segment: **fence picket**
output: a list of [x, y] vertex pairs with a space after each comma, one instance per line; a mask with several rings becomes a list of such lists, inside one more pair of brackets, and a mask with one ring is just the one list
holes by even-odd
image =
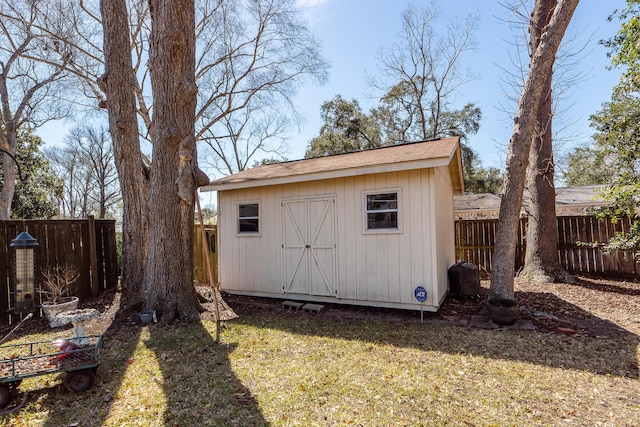
[[[0, 221], [0, 322], [5, 323], [10, 322], [10, 287], [14, 273], [13, 251], [8, 247], [20, 231], [28, 231], [40, 244], [35, 248], [36, 272], [39, 276], [44, 266], [67, 265], [75, 267], [79, 273], [79, 278], [74, 284], [73, 294], [81, 299], [88, 298], [92, 295], [91, 289], [92, 277], [97, 277], [98, 291], [117, 286], [118, 277], [116, 253], [115, 220], [95, 220], [95, 241], [92, 246], [89, 237], [89, 220], [22, 220]], [[95, 247], [96, 260], [93, 270], [91, 266], [91, 246]]]
[[[624, 219], [615, 224], [610, 219], [600, 220], [593, 216], [564, 216], [557, 217], [558, 225], [558, 258], [561, 266], [571, 273], [587, 273], [632, 276], [636, 277], [640, 276], [640, 270], [631, 253], [621, 252], [606, 254], [601, 245], [608, 243], [615, 234], [628, 228], [630, 223], [628, 219]], [[497, 218], [484, 220], [459, 220], [455, 222], [456, 260], [471, 262], [479, 266], [481, 270], [491, 272]], [[516, 252], [515, 266], [517, 271], [524, 266], [526, 246], [525, 240], [527, 219], [522, 217], [519, 225]], [[591, 247], [580, 243], [599, 243]]]

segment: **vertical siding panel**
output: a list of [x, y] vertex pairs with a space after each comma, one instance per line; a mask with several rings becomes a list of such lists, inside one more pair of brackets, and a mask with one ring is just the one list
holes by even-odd
[[276, 217], [274, 221], [277, 225], [275, 232], [275, 237], [276, 241], [275, 248], [271, 257], [273, 261], [271, 275], [271, 279], [274, 283], [273, 287], [277, 293], [281, 293], [284, 282], [284, 267], [283, 250], [282, 246], [283, 242], [283, 209], [281, 205], [281, 202], [284, 197], [284, 186], [278, 185], [274, 195], [276, 207], [275, 213]]
[[437, 305], [447, 292], [448, 286], [447, 272], [449, 267], [455, 263], [455, 247], [450, 237], [454, 233], [453, 224], [454, 211], [453, 206], [453, 193], [451, 184], [448, 179], [448, 168], [439, 168], [432, 171], [427, 177], [431, 180], [429, 187], [432, 194], [428, 199], [432, 224], [429, 228], [425, 223], [425, 229], [432, 230], [430, 234], [425, 238], [425, 242], [432, 242], [427, 246], [431, 254], [431, 278], [435, 281], [433, 294], [432, 305]]
[[412, 195], [410, 191], [410, 186], [411, 174], [408, 172], [400, 172], [398, 183], [402, 190], [402, 205], [400, 206], [403, 223], [403, 231], [398, 237], [398, 241], [397, 256], [399, 257], [398, 268], [398, 283], [400, 295], [400, 301], [403, 303], [412, 303], [412, 295], [407, 295], [405, 289], [412, 279], [411, 270], [412, 261], [411, 257], [406, 254], [411, 246], [411, 239], [412, 231], [411, 227], [412, 217], [410, 206]]
[[[260, 244], [262, 237], [245, 237], [243, 239], [247, 249], [244, 253], [249, 255], [243, 262], [244, 265], [242, 269], [245, 273], [244, 283], [247, 288], [253, 291], [255, 291], [259, 289], [256, 279], [257, 274], [255, 273], [260, 262], [259, 254], [256, 253], [256, 249]], [[260, 204], [260, 210], [264, 209], [264, 204], [262, 199], [256, 196], [257, 191], [254, 189], [248, 189], [245, 194], [244, 200], [257, 200]], [[264, 222], [261, 222], [260, 226], [260, 230], [263, 230], [265, 226]]]
[[272, 186], [266, 188], [262, 191], [261, 202], [263, 213], [260, 219], [263, 225], [262, 226], [263, 233], [259, 243], [258, 254], [260, 261], [260, 270], [253, 274], [260, 292], [277, 292], [277, 283], [272, 276], [273, 266], [273, 254], [279, 249], [279, 240], [277, 236], [278, 218], [276, 210], [279, 206], [275, 199], [275, 188]]
[[[238, 270], [238, 276], [242, 284], [242, 288], [246, 290], [254, 290], [251, 285], [249, 269], [252, 269], [256, 260], [253, 256], [251, 248], [250, 241], [254, 239], [253, 237], [242, 236], [238, 235], [237, 240], [238, 240], [240, 249], [234, 262], [236, 263]], [[247, 190], [241, 190], [239, 200], [237, 201], [243, 201], [252, 200]], [[234, 207], [234, 213], [237, 217], [238, 212], [236, 207]]]
[[[400, 302], [401, 298], [401, 285], [397, 280], [399, 265], [400, 252], [398, 247], [399, 235], [398, 233], [385, 234], [386, 240], [386, 261], [381, 259], [381, 262], [386, 264], [386, 275], [384, 278], [386, 284], [388, 301], [395, 302]], [[386, 174], [386, 184], [387, 188], [399, 189], [398, 175], [397, 171], [392, 173]], [[402, 194], [400, 190], [398, 194]]]
[[376, 235], [364, 234], [365, 248], [365, 282], [366, 292], [363, 299], [373, 301], [377, 301], [377, 284], [376, 257], [377, 253], [376, 248]]
[[342, 180], [342, 191], [337, 192], [336, 203], [337, 231], [338, 229], [337, 244], [338, 289], [340, 298], [355, 298], [356, 274], [356, 253], [354, 249], [355, 241], [355, 224], [354, 209], [358, 204], [358, 195], [355, 193], [354, 180], [351, 176]]
[[407, 225], [409, 230], [411, 230], [410, 237], [409, 257], [411, 258], [411, 277], [408, 286], [410, 287], [416, 284], [423, 284], [425, 268], [430, 268], [424, 264], [423, 249], [424, 240], [423, 221], [423, 216], [428, 213], [423, 211], [423, 197], [425, 197], [422, 193], [423, 188], [419, 171], [410, 171], [409, 193], [407, 196], [409, 203], [409, 209], [410, 219]]
[[402, 284], [399, 280], [400, 260], [401, 251], [399, 243], [400, 239], [398, 234], [389, 234], [387, 244], [389, 252], [388, 262], [387, 281], [389, 291], [388, 294], [389, 301], [398, 303], [402, 301]]
[[223, 260], [220, 264], [220, 271], [228, 285], [232, 289], [242, 289], [239, 282], [239, 274], [237, 264], [234, 260], [237, 259], [239, 251], [238, 246], [239, 244], [235, 236], [236, 232], [235, 209], [235, 192], [225, 192], [221, 199], [219, 208], [222, 216], [218, 219], [222, 222], [221, 230], [224, 234], [225, 238], [220, 250], [221, 256]]
[[[388, 235], [388, 239], [387, 246], [388, 254], [387, 258], [388, 266], [387, 278], [389, 301], [399, 303], [402, 301], [402, 284], [399, 279], [400, 262], [401, 254], [400, 245], [399, 245], [401, 234], [394, 233]], [[387, 184], [391, 187], [399, 188], [404, 201], [404, 195], [402, 191], [402, 184], [403, 174], [397, 173], [393, 173], [388, 176]], [[403, 210], [401, 206], [399, 206], [399, 220], [402, 221]]]
[[[375, 242], [376, 254], [375, 259], [376, 283], [375, 287], [376, 291], [376, 297], [378, 301], [389, 301], [388, 263], [391, 257], [396, 255], [390, 253], [389, 242], [389, 234], [377, 234], [375, 237]], [[387, 178], [389, 174], [376, 174], [374, 180], [374, 188], [382, 192], [391, 187]]]
[[446, 230], [439, 230], [438, 212], [441, 208], [436, 205], [445, 201], [441, 200], [442, 193], [437, 185], [445, 185], [437, 169], [420, 170], [421, 196], [422, 196], [421, 213], [421, 228], [423, 231], [422, 240], [423, 240], [421, 257], [423, 265], [422, 278], [419, 282], [412, 282], [410, 292], [418, 285], [424, 286], [427, 290], [427, 299], [425, 304], [430, 305], [435, 305], [441, 291], [439, 287], [440, 272], [438, 270], [444, 257], [444, 253], [448, 250], [446, 243], [436, 244], [440, 239], [441, 235], [446, 234]]
[[352, 232], [355, 238], [355, 251], [358, 255], [356, 265], [356, 294], [355, 298], [361, 300], [366, 300], [368, 294], [367, 247], [366, 235], [363, 234], [365, 224], [364, 201], [362, 193], [366, 185], [365, 179], [362, 175], [355, 178], [355, 200], [354, 198], [356, 225]]

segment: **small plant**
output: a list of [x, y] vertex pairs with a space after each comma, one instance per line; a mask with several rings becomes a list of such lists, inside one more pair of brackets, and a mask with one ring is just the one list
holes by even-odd
[[42, 294], [46, 296], [46, 300], [52, 304], [56, 304], [60, 303], [63, 297], [69, 296], [70, 286], [78, 279], [79, 275], [78, 269], [69, 265], [60, 266], [59, 264], [55, 266], [50, 266], [41, 270], [43, 278], [42, 283], [42, 288], [38, 291]]

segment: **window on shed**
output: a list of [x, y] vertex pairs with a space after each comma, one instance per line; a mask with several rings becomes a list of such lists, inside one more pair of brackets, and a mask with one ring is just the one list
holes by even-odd
[[246, 203], [244, 204], [238, 204], [238, 233], [259, 233], [259, 203]]
[[390, 192], [388, 193], [366, 194], [366, 210], [367, 230], [382, 229], [398, 229], [398, 192]]

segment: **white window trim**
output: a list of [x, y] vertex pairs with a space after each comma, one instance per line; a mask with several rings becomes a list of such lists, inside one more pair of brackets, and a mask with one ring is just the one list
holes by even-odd
[[[261, 204], [260, 200], [252, 200], [248, 201], [240, 201], [236, 202], [235, 214], [236, 237], [257, 237], [261, 236], [262, 231], [264, 222], [263, 223], [261, 212]], [[249, 205], [252, 204], [258, 204], [258, 217], [257, 215], [259, 232], [245, 231], [241, 232], [239, 229], [239, 222], [240, 218], [239, 213], [239, 207], [242, 205]], [[255, 218], [253, 217], [246, 217], [249, 218]]]
[[[361, 214], [362, 222], [362, 234], [399, 234], [403, 233], [403, 213], [404, 207], [403, 203], [402, 190], [399, 186], [392, 188], [380, 188], [364, 190], [362, 192], [361, 202], [362, 216]], [[367, 228], [368, 222], [367, 213], [368, 215], [367, 206], [367, 196], [375, 194], [383, 194], [386, 193], [397, 193], [397, 219], [398, 223], [397, 228], [385, 228], [369, 229]]]

